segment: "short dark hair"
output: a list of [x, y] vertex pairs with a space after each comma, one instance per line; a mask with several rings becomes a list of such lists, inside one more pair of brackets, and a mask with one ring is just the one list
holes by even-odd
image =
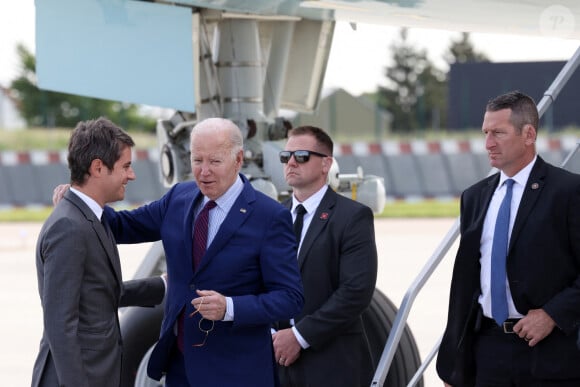
[[123, 150], [127, 147], [134, 147], [134, 141], [125, 131], [104, 117], [94, 120], [80, 121], [72, 133], [69, 141], [68, 150], [68, 165], [70, 172], [70, 177], [71, 183], [83, 185], [88, 177], [90, 165], [94, 159], [100, 159], [106, 167], [112, 170], [115, 164], [119, 159]]
[[291, 129], [288, 133], [288, 137], [302, 135], [310, 135], [314, 136], [316, 140], [318, 145], [321, 149], [320, 150], [329, 156], [333, 156], [333, 142], [329, 135], [322, 129], [314, 126], [302, 126]]
[[519, 133], [527, 123], [531, 125], [538, 131], [539, 116], [536, 104], [531, 97], [518, 91], [512, 91], [498, 96], [488, 101], [486, 107], [486, 111], [493, 112], [505, 109], [511, 109], [510, 121]]

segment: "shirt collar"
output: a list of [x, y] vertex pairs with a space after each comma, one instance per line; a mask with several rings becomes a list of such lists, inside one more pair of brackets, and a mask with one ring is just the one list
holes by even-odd
[[93, 199], [89, 196], [85, 194], [77, 189], [70, 187], [71, 192], [72, 192], [78, 196], [90, 209], [96, 216], [100, 221], [103, 212], [103, 208]]
[[[223, 210], [227, 213], [231, 208], [238, 197], [243, 190], [244, 184], [239, 175], [238, 175], [235, 181], [225, 193], [215, 200], [217, 207]], [[201, 205], [199, 208], [200, 210], [210, 199], [205, 196], [204, 195]]]
[[512, 179], [518, 184], [524, 188], [531, 173], [531, 171], [537, 159], [537, 154], [531, 162], [524, 167], [518, 173], [512, 177], [508, 177], [502, 170], [500, 173], [500, 179], [498, 187], [502, 187], [503, 183], [508, 179]]
[[328, 185], [324, 185], [321, 189], [312, 195], [303, 202], [299, 202], [293, 194], [292, 199], [292, 210], [293, 214], [296, 210], [296, 207], [301, 204], [303, 205], [309, 214], [314, 212], [318, 207], [328, 188]]

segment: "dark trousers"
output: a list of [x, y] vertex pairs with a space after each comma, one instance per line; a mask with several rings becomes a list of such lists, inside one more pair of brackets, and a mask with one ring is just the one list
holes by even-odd
[[39, 386], [43, 387], [44, 386], [56, 386], [59, 384], [55, 366], [54, 362], [53, 362], [51, 353], [49, 351], [47, 358], [41, 379], [40, 378]]
[[580, 379], [568, 380], [539, 380], [531, 375], [532, 349], [527, 342], [520, 338], [515, 334], [506, 334], [499, 326], [491, 327], [487, 326], [481, 329], [475, 342], [476, 376], [476, 387], [580, 387]]
[[184, 357], [182, 353], [178, 349], [175, 344], [165, 377], [165, 387], [190, 387], [187, 377], [185, 369]]
[[[302, 371], [302, 367], [298, 364], [295, 363], [289, 367], [279, 366], [278, 364], [278, 373], [281, 387], [310, 387], [310, 385], [305, 382], [306, 379]], [[300, 358], [296, 361], [298, 362], [301, 360]]]

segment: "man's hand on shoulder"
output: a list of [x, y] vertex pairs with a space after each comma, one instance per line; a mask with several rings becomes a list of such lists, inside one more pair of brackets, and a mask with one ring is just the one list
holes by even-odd
[[56, 206], [58, 203], [63, 197], [66, 192], [70, 187], [70, 184], [63, 184], [56, 186], [53, 191], [53, 195], [52, 200], [54, 206]]

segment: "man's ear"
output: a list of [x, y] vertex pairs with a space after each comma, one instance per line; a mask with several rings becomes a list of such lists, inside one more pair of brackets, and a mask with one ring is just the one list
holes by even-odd
[[537, 133], [536, 129], [533, 125], [529, 124], [525, 124], [523, 128], [523, 134], [525, 138], [525, 141], [527, 145], [531, 145], [535, 143], [537, 137]]
[[333, 158], [331, 157], [324, 157], [322, 161], [323, 163], [323, 173], [325, 173], [325, 174], [329, 172], [333, 162]]
[[236, 156], [236, 162], [238, 170], [238, 172], [240, 171], [243, 165], [244, 156], [244, 152], [243, 149], [239, 151]]
[[90, 176], [98, 176], [103, 173], [104, 173], [105, 166], [101, 159], [97, 158], [96, 158], [92, 160], [89, 168], [89, 172]]

